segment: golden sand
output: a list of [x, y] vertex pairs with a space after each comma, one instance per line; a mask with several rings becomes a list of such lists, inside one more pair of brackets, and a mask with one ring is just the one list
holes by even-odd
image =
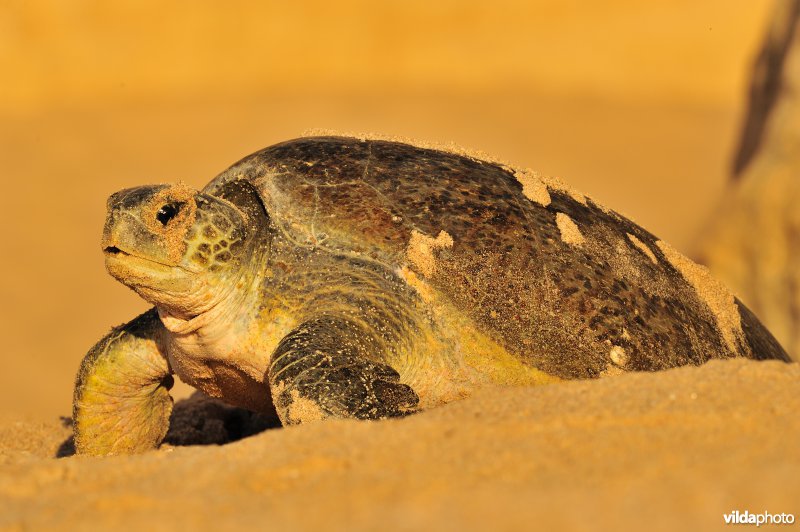
[[[167, 447], [138, 456], [99, 458], [52, 458], [70, 430], [59, 424], [16, 423], [0, 427], [0, 528], [8, 530], [51, 529], [197, 529], [236, 528], [387, 530], [429, 529], [456, 530], [553, 528], [571, 530], [604, 529], [633, 530], [722, 529], [723, 514], [738, 510], [798, 513], [796, 493], [800, 492], [800, 451], [791, 442], [800, 441], [800, 366], [780, 363], [731, 360], [651, 374], [627, 374], [598, 381], [569, 382], [540, 387], [487, 390], [473, 397], [400, 420], [374, 422], [334, 421], [270, 430], [225, 446]], [[210, 401], [190, 416], [193, 424], [186, 427], [196, 441], [220, 442], [220, 422], [210, 422], [200, 432], [195, 427], [203, 413], [214, 421], [219, 409]]]

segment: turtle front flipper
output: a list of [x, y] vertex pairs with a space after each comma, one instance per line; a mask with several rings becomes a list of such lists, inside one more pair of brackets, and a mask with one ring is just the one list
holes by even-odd
[[78, 454], [99, 455], [135, 453], [157, 448], [167, 433], [173, 402], [169, 392], [173, 382], [168, 363], [160, 347], [164, 330], [155, 309], [151, 309], [128, 323], [115, 328], [92, 348], [83, 360], [77, 376], [73, 402], [73, 422], [75, 449]]
[[282, 340], [272, 357], [268, 375], [274, 403], [283, 424], [295, 424], [332, 417], [366, 419], [377, 419], [402, 416], [414, 412], [419, 401], [418, 396], [410, 386], [399, 382], [399, 374], [390, 366], [382, 362], [381, 342], [364, 327], [347, 319], [325, 316], [305, 322]]

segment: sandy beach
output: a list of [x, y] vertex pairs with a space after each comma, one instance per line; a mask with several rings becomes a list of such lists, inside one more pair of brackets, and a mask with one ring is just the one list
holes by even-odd
[[[55, 529], [193, 529], [236, 528], [370, 530], [446, 530], [525, 529], [708, 530], [724, 528], [723, 515], [734, 510], [779, 513], [796, 511], [800, 480], [800, 458], [793, 443], [800, 440], [800, 366], [780, 363], [733, 360], [651, 374], [629, 374], [594, 382], [575, 382], [532, 388], [487, 390], [471, 398], [401, 420], [373, 422], [337, 421], [287, 428], [274, 428], [223, 446], [165, 446], [155, 452], [126, 457], [52, 459], [69, 435], [69, 428], [57, 423], [4, 425], [0, 431], [0, 524], [6, 530]], [[214, 436], [220, 427], [210, 422], [204, 431], [183, 425], [196, 440]]]

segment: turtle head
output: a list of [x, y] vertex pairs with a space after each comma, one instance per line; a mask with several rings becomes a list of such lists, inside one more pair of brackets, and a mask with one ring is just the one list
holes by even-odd
[[158, 307], [160, 312], [184, 319], [189, 319], [208, 310], [224, 299], [238, 283], [250, 263], [256, 250], [261, 249], [257, 235], [265, 226], [266, 213], [254, 188], [243, 180], [224, 186], [219, 196], [198, 192], [183, 184], [143, 186], [120, 191], [110, 196], [102, 241], [107, 269], [112, 276]]

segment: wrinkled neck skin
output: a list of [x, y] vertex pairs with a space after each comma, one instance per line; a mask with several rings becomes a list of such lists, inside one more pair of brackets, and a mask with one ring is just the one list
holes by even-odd
[[188, 291], [173, 298], [164, 298], [163, 292], [159, 301], [155, 303], [160, 318], [166, 329], [175, 335], [181, 336], [199, 333], [209, 341], [227, 334], [233, 324], [241, 323], [251, 318], [260, 298], [260, 287], [264, 281], [269, 246], [263, 246], [259, 243], [267, 241], [263, 231], [259, 231], [248, 239], [246, 246], [248, 252], [243, 255], [239, 263], [235, 265], [224, 275], [216, 275], [211, 278], [203, 277], [196, 280]]

